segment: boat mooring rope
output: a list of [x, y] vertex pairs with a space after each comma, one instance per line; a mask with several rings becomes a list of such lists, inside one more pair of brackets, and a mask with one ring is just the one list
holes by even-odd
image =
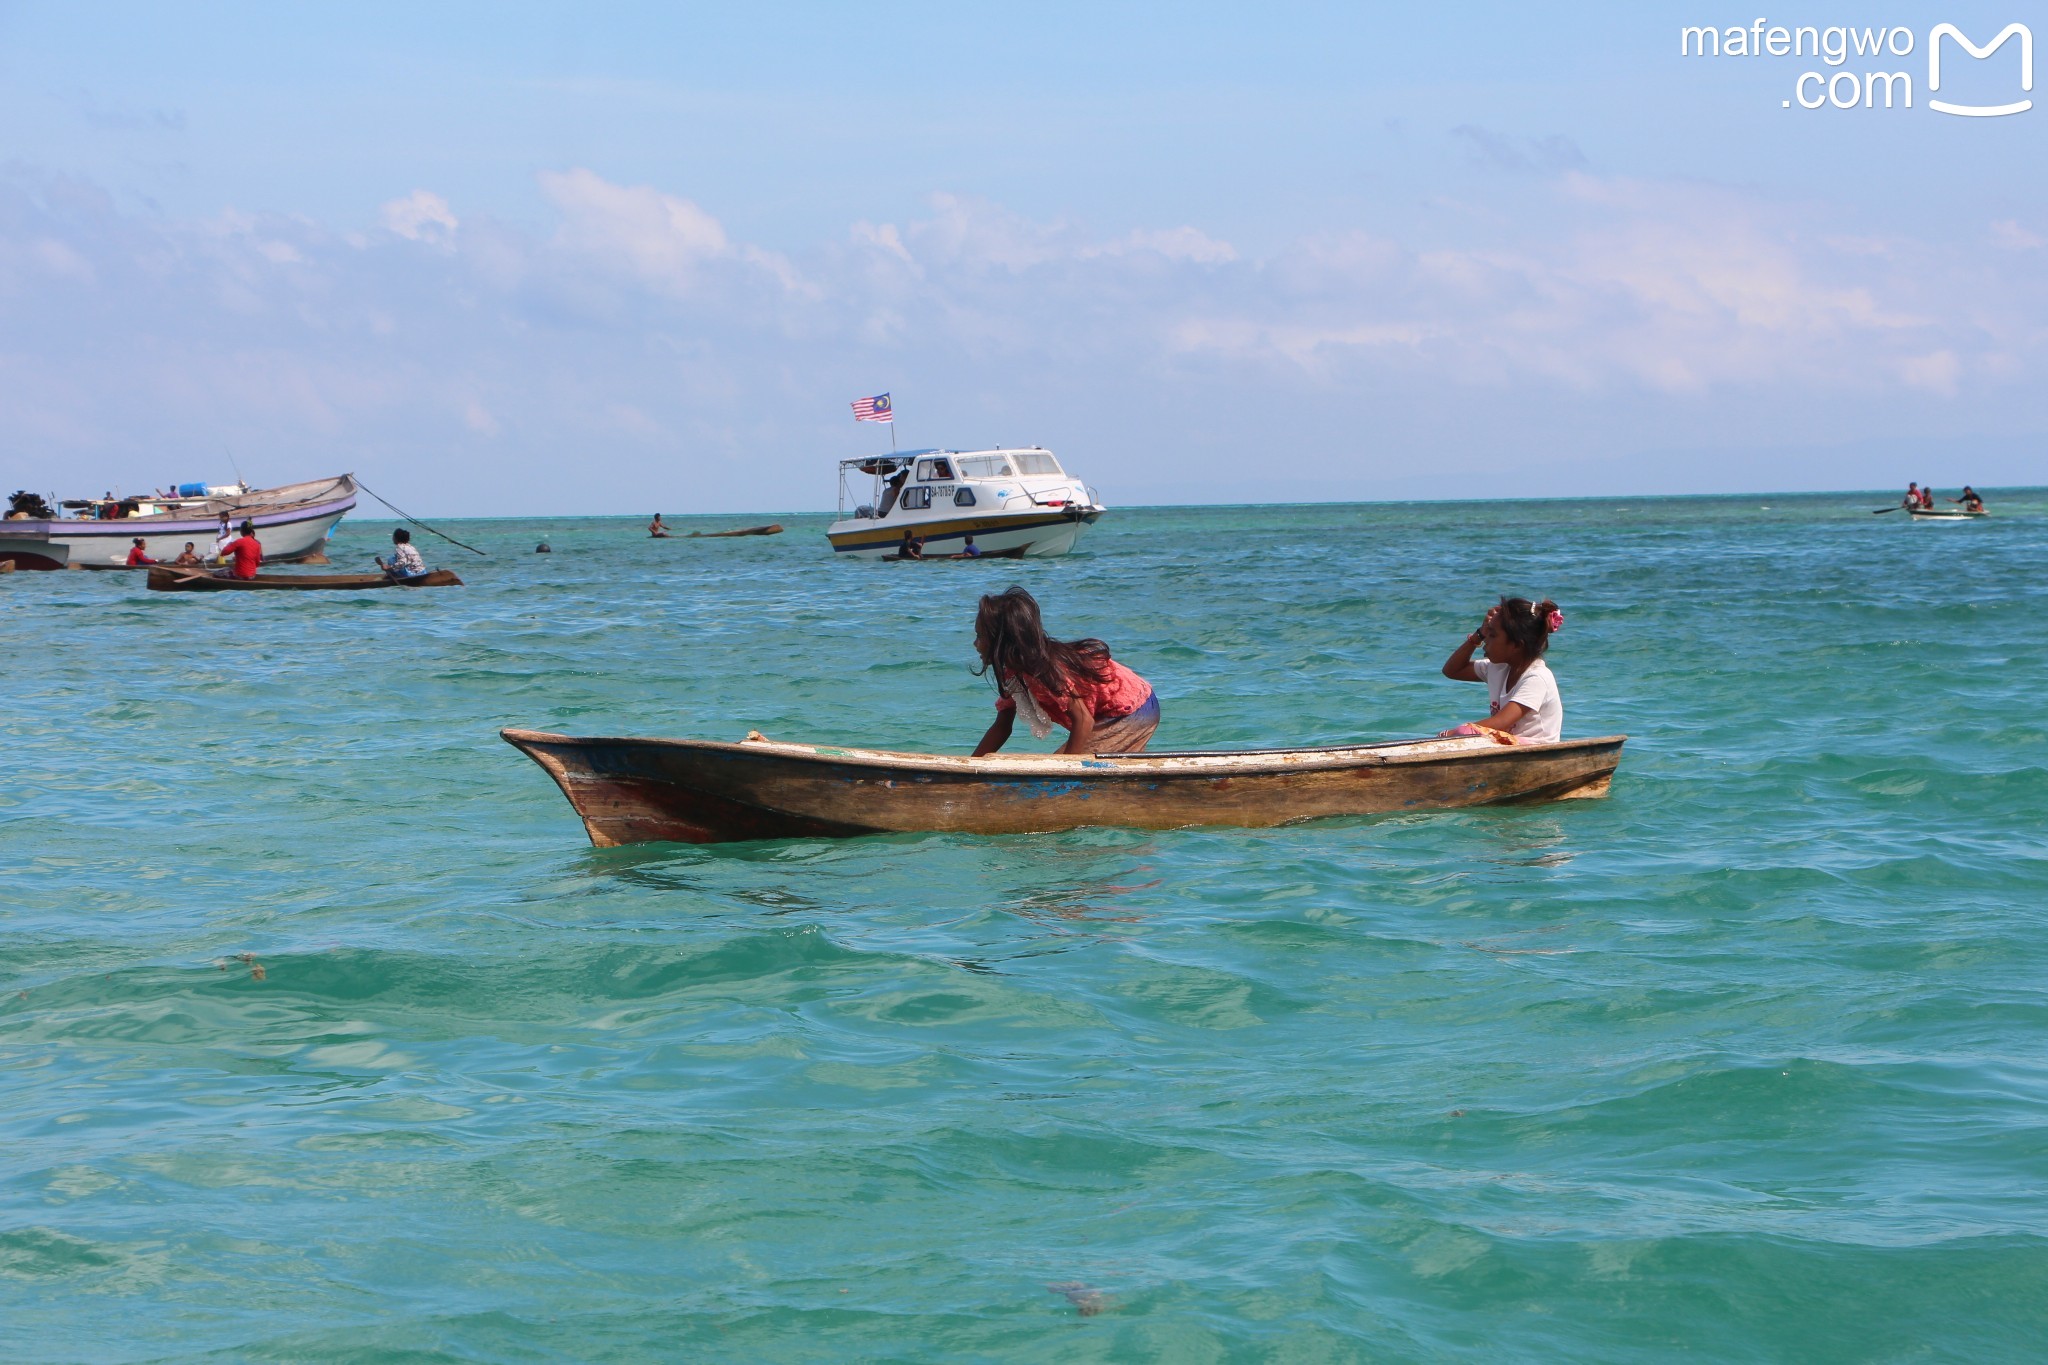
[[377, 494], [358, 478], [354, 481], [358, 487], [402, 518], [450, 542], [487, 558], [487, 553], [446, 534], [405, 512]]

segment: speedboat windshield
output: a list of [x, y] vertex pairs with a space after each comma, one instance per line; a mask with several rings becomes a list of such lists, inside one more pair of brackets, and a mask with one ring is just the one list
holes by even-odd
[[1048, 451], [1006, 451], [999, 455], [960, 457], [957, 461], [961, 478], [992, 478], [1030, 476], [1061, 476], [1064, 472]]

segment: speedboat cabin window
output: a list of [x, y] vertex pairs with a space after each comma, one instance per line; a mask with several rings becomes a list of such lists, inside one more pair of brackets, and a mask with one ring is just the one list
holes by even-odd
[[919, 459], [916, 478], [920, 481], [951, 481], [954, 477], [950, 461], [944, 458]]
[[1014, 451], [1010, 455], [1020, 476], [1061, 476], [1064, 472], [1050, 453], [1042, 451]]
[[956, 506], [972, 506], [976, 504], [976, 496], [974, 490], [970, 487], [962, 485], [955, 489], [954, 498]]
[[961, 478], [986, 478], [1015, 477], [1014, 471], [1007, 459], [999, 457], [963, 457], [958, 460]]
[[931, 507], [932, 490], [928, 488], [911, 488], [905, 490], [902, 496], [900, 506], [906, 510], [925, 509]]

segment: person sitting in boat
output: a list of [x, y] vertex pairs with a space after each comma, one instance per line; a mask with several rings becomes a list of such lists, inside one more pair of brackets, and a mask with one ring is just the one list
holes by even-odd
[[203, 565], [202, 559], [195, 553], [195, 542], [186, 542], [182, 551], [171, 563], [178, 567], [199, 567]]
[[[1486, 614], [1480, 629], [1469, 635], [1443, 666], [1443, 674], [1450, 679], [1485, 683], [1488, 687], [1490, 711], [1485, 719], [1440, 732], [1440, 737], [1484, 736], [1505, 744], [1555, 742], [1561, 739], [1563, 709], [1557, 684], [1543, 657], [1551, 635], [1563, 626], [1563, 614], [1550, 599], [1534, 604], [1526, 598], [1504, 598]], [[1474, 653], [1483, 643], [1486, 658], [1474, 660]]]
[[963, 537], [963, 549], [953, 558], [977, 558], [982, 556], [982, 552], [975, 545], [973, 536], [969, 534]]
[[217, 560], [225, 556], [228, 546], [235, 538], [230, 523], [229, 515], [224, 512], [220, 514], [213, 556]]
[[886, 518], [898, 500], [902, 489], [910, 474], [911, 468], [907, 466], [885, 480], [883, 498], [874, 515], [877, 520]]
[[428, 570], [418, 550], [411, 544], [409, 530], [401, 527], [392, 531], [393, 552], [389, 563], [380, 556], [375, 561], [388, 577], [394, 580], [404, 580], [424, 575]]
[[134, 537], [126, 561], [127, 567], [139, 567], [153, 565], [161, 562], [147, 554], [145, 538], [141, 537]]
[[923, 560], [923, 540], [915, 537], [912, 530], [905, 528], [898, 549], [898, 558], [906, 560]]
[[669, 538], [670, 533], [663, 522], [661, 514], [657, 512], [649, 525], [648, 531], [651, 538]]
[[1018, 713], [1023, 714], [1035, 738], [1044, 738], [1056, 722], [1072, 732], [1058, 754], [1138, 753], [1144, 749], [1158, 726], [1161, 708], [1149, 682], [1114, 660], [1104, 642], [1090, 638], [1063, 643], [1044, 632], [1039, 605], [1027, 590], [1014, 585], [1002, 593], [981, 597], [976, 621], [975, 646], [983, 665], [976, 672], [989, 674], [998, 688], [997, 716], [974, 751], [975, 758], [996, 752], [1009, 740]]
[[1965, 512], [1980, 513], [1984, 511], [1984, 504], [1980, 495], [1976, 494], [1971, 486], [1965, 485], [1961, 497], [1948, 499], [1949, 502], [1960, 504]]
[[1901, 506], [1909, 510], [1915, 509], [1921, 506], [1921, 495], [1917, 481], [1909, 481], [1909, 486], [1902, 498]]
[[232, 578], [245, 581], [255, 579], [263, 557], [261, 545], [255, 536], [253, 521], [246, 520], [241, 524], [239, 536], [228, 542], [219, 557], [232, 561], [227, 567], [216, 571], [213, 576], [219, 578]]
[[1920, 487], [1919, 498], [1919, 507], [1925, 510], [1934, 510], [1934, 496], [1931, 485]]

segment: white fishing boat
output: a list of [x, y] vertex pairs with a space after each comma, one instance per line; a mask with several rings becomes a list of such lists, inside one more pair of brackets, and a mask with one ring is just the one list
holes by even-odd
[[1969, 521], [1981, 518], [1987, 515], [1983, 510], [1962, 510], [1910, 508], [1909, 515], [1913, 521], [1928, 521], [1949, 523]]
[[117, 498], [63, 500], [55, 510], [34, 494], [16, 493], [0, 529], [0, 559], [23, 569], [125, 566], [134, 538], [142, 536], [150, 558], [173, 560], [189, 540], [203, 556], [211, 553], [224, 516], [232, 528], [252, 521], [267, 563], [301, 560], [321, 552], [332, 529], [356, 503], [357, 484], [349, 474], [266, 489], [185, 484], [166, 494]]
[[836, 553], [868, 558], [886, 558], [900, 553], [906, 531], [923, 543], [923, 554], [936, 557], [960, 552], [969, 536], [983, 554], [1016, 553], [1031, 557], [1058, 555], [1071, 551], [1083, 530], [1097, 521], [1106, 510], [1092, 489], [1063, 469], [1051, 451], [1033, 448], [964, 451], [941, 449], [915, 450], [840, 462], [839, 517], [826, 532]]

